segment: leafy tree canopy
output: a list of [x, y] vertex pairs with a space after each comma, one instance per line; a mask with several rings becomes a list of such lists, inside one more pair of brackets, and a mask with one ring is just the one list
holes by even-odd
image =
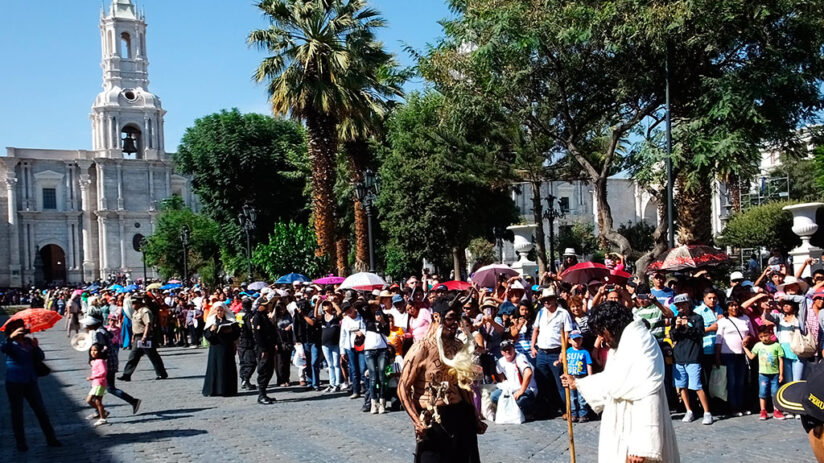
[[[306, 162], [306, 144], [304, 131], [300, 125], [291, 121], [258, 114], [242, 114], [236, 108], [209, 115], [199, 119], [185, 133], [175, 159], [179, 173], [192, 176], [192, 186], [204, 205], [204, 211], [224, 227], [237, 224], [237, 216], [246, 202], [256, 209], [258, 237], [263, 238], [277, 220], [291, 219], [302, 222], [307, 220], [306, 199], [302, 193], [307, 179], [299, 167]], [[225, 230], [234, 242], [240, 233]]]
[[765, 247], [769, 249], [777, 248], [787, 251], [800, 244], [800, 238], [792, 232], [792, 213], [781, 208], [794, 203], [790, 202], [773, 202], [752, 207], [732, 216], [722, 234], [717, 240], [722, 245], [740, 248], [754, 248]]
[[219, 258], [222, 241], [218, 224], [210, 218], [202, 214], [197, 214], [188, 209], [179, 196], [173, 196], [171, 199], [164, 201], [158, 216], [154, 234], [148, 237], [144, 248], [147, 265], [156, 266], [164, 278], [175, 276], [182, 277], [184, 273], [183, 256], [183, 245], [181, 239], [181, 233], [185, 225], [189, 228], [190, 232], [189, 244], [187, 248], [189, 275], [195, 274], [205, 267], [215, 268], [219, 266]]
[[288, 222], [279, 222], [275, 224], [269, 237], [268, 242], [259, 244], [254, 249], [252, 259], [257, 271], [263, 274], [266, 279], [272, 281], [285, 274], [292, 272], [300, 273], [310, 276], [319, 277], [329, 271], [330, 265], [328, 256], [315, 256], [317, 244], [313, 230], [305, 225], [290, 221]]
[[389, 149], [384, 150], [380, 172], [383, 183], [378, 202], [378, 212], [387, 241], [386, 249], [387, 273], [398, 276], [418, 270], [422, 259], [426, 258], [440, 262], [449, 261], [453, 248], [464, 249], [473, 237], [491, 237], [494, 226], [507, 226], [517, 219], [515, 208], [506, 188], [496, 186], [497, 177], [489, 174], [495, 170], [488, 148], [467, 142], [460, 127], [450, 124], [444, 100], [440, 94], [429, 92], [424, 94], [415, 93], [409, 96], [407, 103], [394, 113], [388, 124]]

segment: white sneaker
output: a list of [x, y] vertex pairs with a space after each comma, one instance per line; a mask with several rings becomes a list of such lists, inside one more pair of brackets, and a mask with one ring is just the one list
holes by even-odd
[[795, 419], [799, 419], [800, 420], [802, 418], [800, 414], [796, 414], [795, 417]]
[[329, 387], [325, 388], [323, 392], [325, 393], [329, 393], [334, 391], [336, 389], [332, 386], [327, 386]]
[[373, 414], [377, 414], [378, 412], [378, 402], [375, 400], [371, 400], [371, 404], [370, 413]]
[[98, 413], [92, 413], [94, 414], [87, 415], [86, 418], [88, 420], [98, 419], [100, 417]]
[[702, 424], [705, 425], [709, 425], [713, 424], [713, 417], [711, 413], [707, 412], [705, 412], [703, 416]]
[[687, 410], [683, 418], [682, 417], [682, 422], [687, 422], [685, 423], [691, 422], [694, 420], [694, 416], [692, 411], [691, 410]]
[[94, 424], [95, 427], [108, 424], [107, 420], [104, 418], [99, 418]]
[[385, 399], [381, 399], [379, 402], [378, 407], [378, 414], [385, 414], [386, 412], [386, 406]]

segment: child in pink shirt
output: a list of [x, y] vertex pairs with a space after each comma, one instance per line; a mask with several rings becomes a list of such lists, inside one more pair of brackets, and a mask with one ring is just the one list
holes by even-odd
[[92, 382], [92, 386], [87, 399], [87, 403], [97, 410], [97, 414], [89, 416], [89, 419], [99, 418], [94, 424], [96, 426], [107, 424], [107, 418], [109, 414], [104, 408], [102, 402], [102, 398], [105, 393], [107, 385], [107, 364], [102, 344], [94, 343], [90, 349], [90, 357], [91, 373], [87, 380]]

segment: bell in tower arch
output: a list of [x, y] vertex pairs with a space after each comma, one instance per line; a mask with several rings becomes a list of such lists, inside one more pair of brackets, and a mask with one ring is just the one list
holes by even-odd
[[140, 149], [140, 130], [131, 126], [127, 126], [121, 131], [122, 151], [124, 155], [135, 155], [139, 153]]

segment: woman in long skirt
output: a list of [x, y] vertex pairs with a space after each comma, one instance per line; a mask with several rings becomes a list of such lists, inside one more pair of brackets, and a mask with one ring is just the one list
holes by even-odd
[[237, 367], [235, 361], [235, 342], [241, 333], [233, 315], [222, 302], [217, 302], [212, 307], [204, 329], [204, 335], [209, 344], [209, 350], [207, 368], [202, 392], [204, 396], [233, 396], [237, 394]]

